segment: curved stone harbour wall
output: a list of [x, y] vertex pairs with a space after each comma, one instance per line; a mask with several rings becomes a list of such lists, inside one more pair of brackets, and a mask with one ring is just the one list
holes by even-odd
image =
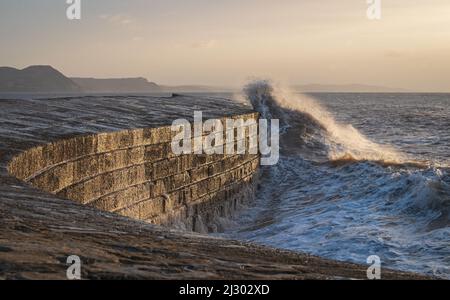
[[[202, 111], [205, 119], [221, 119], [231, 115], [257, 118], [251, 107], [216, 97], [179, 96], [178, 97], [118, 96], [92, 96], [46, 99], [0, 100], [0, 279], [67, 279], [67, 256], [78, 255], [82, 261], [82, 279], [311, 279], [366, 278], [367, 266], [332, 261], [308, 255], [184, 231], [172, 230], [150, 224], [179, 225], [200, 231], [220, 229], [214, 219], [231, 213], [238, 202], [246, 200], [254, 186], [258, 162], [257, 156], [195, 155], [173, 156], [168, 145], [171, 135], [168, 126], [176, 119], [181, 118], [193, 121], [194, 111]], [[416, 279], [423, 277], [383, 269], [383, 279]]]
[[[251, 200], [254, 194], [254, 185], [260, 159], [257, 154], [234, 155], [220, 154], [209, 155], [203, 154], [173, 155], [171, 148], [172, 138], [176, 132], [172, 132], [170, 125], [156, 128], [132, 129], [109, 133], [102, 133], [65, 139], [32, 148], [23, 152], [12, 159], [8, 167], [10, 173], [33, 186], [56, 195], [61, 198], [70, 199], [102, 210], [145, 221], [155, 224], [166, 225], [198, 232], [213, 232], [222, 230], [220, 218], [228, 218], [243, 203]], [[246, 120], [251, 119], [257, 121], [258, 113], [252, 113], [234, 117]], [[245, 130], [245, 143], [248, 151], [250, 134], [249, 130]]]

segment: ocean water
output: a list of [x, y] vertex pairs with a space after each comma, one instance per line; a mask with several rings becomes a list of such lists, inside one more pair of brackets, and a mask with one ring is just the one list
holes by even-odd
[[[261, 244], [313, 254], [328, 258], [365, 264], [368, 256], [379, 255], [383, 267], [428, 274], [450, 279], [450, 94], [379, 94], [329, 93], [305, 95], [295, 93], [263, 81], [249, 84], [241, 95], [200, 93], [199, 97], [235, 98], [250, 105], [262, 113], [263, 117], [279, 119], [283, 130], [280, 138], [281, 156], [278, 165], [263, 168], [256, 201], [246, 208], [231, 222], [224, 220], [227, 225], [227, 231], [220, 234], [230, 238], [250, 241]], [[62, 95], [17, 95], [13, 98], [37, 98], [58, 97]]]
[[322, 94], [304, 95], [296, 94], [262, 81], [248, 85], [240, 99], [249, 102], [266, 118], [279, 118], [283, 133], [280, 138], [281, 156], [278, 165], [263, 168], [256, 202], [238, 216], [223, 234], [228, 237], [317, 255], [328, 258], [365, 264], [368, 256], [379, 255], [383, 267], [418, 272], [450, 279], [450, 94]]

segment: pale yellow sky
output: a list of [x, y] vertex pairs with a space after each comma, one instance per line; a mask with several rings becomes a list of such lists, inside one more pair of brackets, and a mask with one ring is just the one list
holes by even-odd
[[290, 84], [320, 83], [325, 84], [343, 84], [356, 83], [387, 86], [423, 91], [450, 91], [450, 0], [382, 0], [382, 19], [377, 21], [370, 21], [365, 14], [368, 6], [365, 0], [155, 0], [132, 0], [128, 1], [110, 0], [82, 1], [82, 20], [68, 21], [65, 14], [66, 3], [61, 0], [9, 0], [0, 2], [0, 64], [21, 68], [33, 64], [51, 64], [69, 76], [113, 77], [143, 76], [160, 84], [176, 85], [181, 84], [239, 85], [249, 77], [268, 77]]

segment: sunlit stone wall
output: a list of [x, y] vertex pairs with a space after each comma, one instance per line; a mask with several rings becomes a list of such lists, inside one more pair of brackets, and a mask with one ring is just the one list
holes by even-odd
[[[251, 200], [253, 196], [259, 163], [259, 155], [246, 153], [245, 155], [231, 154], [197, 155], [193, 154], [173, 155], [171, 148], [171, 140], [176, 133], [172, 132], [170, 126], [165, 127], [138, 129], [76, 137], [62, 140], [30, 149], [13, 158], [9, 166], [10, 173], [35, 187], [68, 199], [106, 211], [156, 224], [200, 232], [208, 232], [221, 231], [222, 218], [229, 218], [240, 205]], [[234, 117], [257, 120], [258, 115], [254, 113]], [[244, 140], [248, 149], [251, 132], [247, 129]]]

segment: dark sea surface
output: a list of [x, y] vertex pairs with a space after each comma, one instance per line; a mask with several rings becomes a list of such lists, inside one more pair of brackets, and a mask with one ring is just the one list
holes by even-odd
[[[197, 95], [210, 97], [233, 98], [246, 102], [262, 113], [262, 117], [279, 119], [284, 132], [280, 137], [281, 155], [277, 165], [263, 168], [256, 202], [246, 209], [231, 222], [226, 221], [228, 230], [220, 235], [236, 239], [247, 240], [270, 246], [304, 252], [328, 258], [365, 264], [368, 256], [379, 255], [383, 267], [423, 273], [450, 279], [450, 94], [388, 94], [326, 93], [303, 95], [275, 88], [264, 81], [249, 86], [241, 96], [223, 93]], [[28, 95], [0, 95], [0, 99], [19, 98], [56, 98], [64, 95]]]
[[380, 94], [328, 93], [304, 95], [288, 93], [264, 83], [249, 86], [243, 98], [247, 98], [255, 108], [268, 118], [279, 118], [282, 127], [287, 128], [287, 132], [280, 137], [281, 155], [278, 165], [263, 168], [260, 187], [255, 204], [237, 217], [224, 236], [251, 241], [280, 248], [305, 252], [333, 259], [366, 264], [368, 256], [379, 255], [383, 267], [416, 272], [450, 278], [450, 94]]

